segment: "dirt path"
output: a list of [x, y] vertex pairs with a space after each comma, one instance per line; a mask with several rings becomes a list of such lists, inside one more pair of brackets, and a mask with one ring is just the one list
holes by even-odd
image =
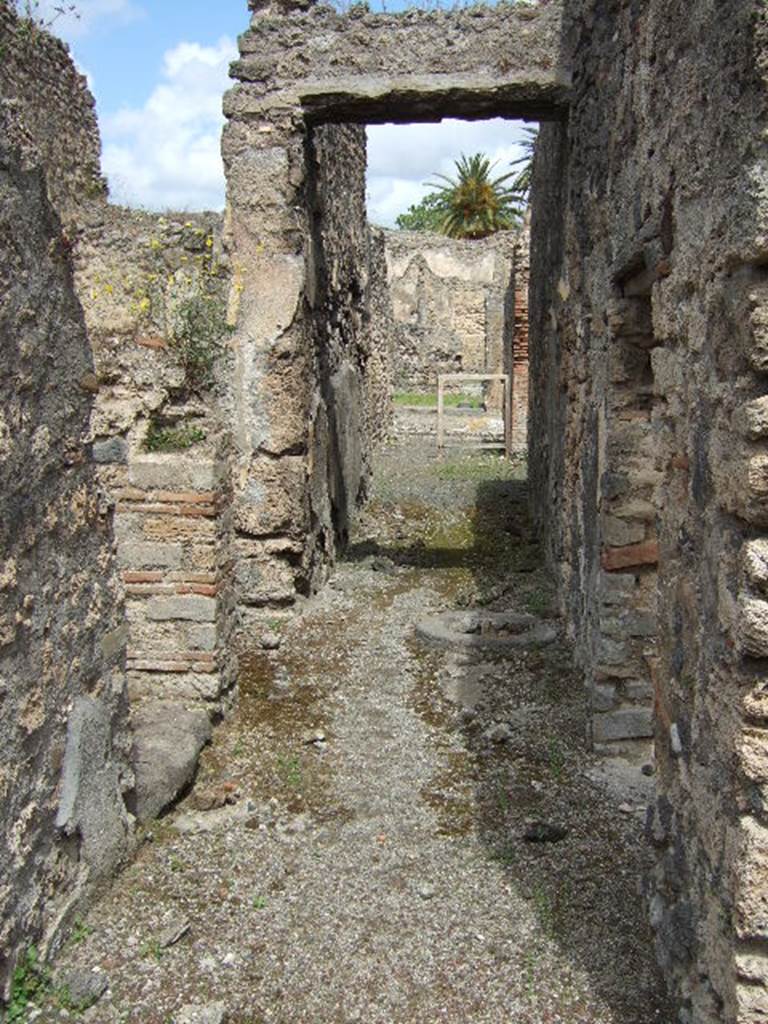
[[[549, 614], [550, 591], [526, 522], [524, 486], [490, 458], [426, 462], [405, 449], [383, 454], [377, 467], [376, 492], [346, 560], [322, 595], [307, 602], [300, 616], [274, 621], [283, 639], [279, 650], [254, 657], [244, 673], [240, 710], [219, 731], [203, 762], [195, 790], [176, 811], [152, 827], [135, 862], [78, 929], [59, 966], [105, 971], [110, 990], [79, 1019], [106, 1024], [219, 1022], [222, 1003], [228, 1024], [454, 1023], [459, 1024], [649, 1024], [673, 1019], [664, 1006], [638, 886], [647, 853], [642, 840], [644, 775], [599, 763], [584, 752], [584, 699], [563, 641], [504, 654], [436, 648], [414, 636], [414, 623], [428, 613], [473, 605]], [[208, 1016], [179, 1013], [188, 1003], [208, 1008]], [[38, 1020], [63, 1019], [50, 1007]]]

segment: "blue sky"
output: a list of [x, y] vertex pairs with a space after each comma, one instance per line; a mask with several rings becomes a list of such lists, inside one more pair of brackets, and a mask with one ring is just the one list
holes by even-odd
[[[53, 30], [66, 39], [81, 70], [87, 74], [96, 97], [103, 142], [103, 163], [114, 201], [155, 209], [217, 209], [223, 206], [224, 186], [219, 150], [221, 96], [229, 85], [227, 68], [236, 55], [236, 37], [249, 26], [247, 0], [74, 0], [81, 18], [58, 17]], [[520, 127], [515, 122], [445, 122], [435, 125], [369, 127], [368, 205], [370, 218], [378, 223], [392, 224], [395, 216], [427, 192], [424, 182], [436, 172], [450, 172], [459, 154], [483, 151], [497, 160], [500, 173], [519, 153]], [[39, 0], [40, 11], [52, 10], [62, 0]], [[397, 10], [399, 0], [389, 0], [387, 10]]]

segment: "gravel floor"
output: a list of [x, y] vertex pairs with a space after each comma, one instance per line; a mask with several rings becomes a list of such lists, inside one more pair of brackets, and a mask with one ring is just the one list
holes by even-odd
[[[109, 989], [79, 1020], [101, 1024], [180, 1024], [184, 1005], [225, 1004], [227, 1024], [451, 1023], [456, 1024], [644, 1024], [673, 1021], [654, 962], [640, 889], [648, 852], [641, 837], [647, 778], [636, 769], [599, 762], [584, 750], [584, 697], [565, 642], [503, 654], [431, 647], [414, 635], [414, 622], [428, 613], [459, 607], [515, 608], [551, 618], [551, 589], [528, 529], [521, 469], [488, 455], [432, 460], [418, 444], [406, 443], [379, 456], [374, 491], [347, 558], [323, 593], [305, 603], [299, 615], [275, 621], [282, 647], [252, 658], [242, 673], [240, 706], [206, 751], [195, 788], [180, 806], [147, 833], [137, 858], [77, 929], [55, 970], [78, 967], [107, 974]], [[57, 1020], [76, 1015], [49, 1004], [36, 1019]], [[219, 1021], [219, 1009], [186, 1020]]]

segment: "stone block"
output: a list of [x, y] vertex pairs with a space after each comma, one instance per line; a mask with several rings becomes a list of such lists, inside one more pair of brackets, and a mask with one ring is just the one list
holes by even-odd
[[147, 489], [162, 489], [172, 491], [212, 491], [217, 489], [220, 476], [220, 466], [216, 461], [209, 459], [192, 459], [175, 455], [158, 454], [144, 456], [131, 461], [128, 474], [130, 484], [138, 488]]
[[733, 427], [744, 437], [752, 440], [756, 440], [768, 437], [768, 396], [764, 396], [744, 404], [737, 409], [733, 417]]
[[111, 755], [112, 725], [108, 708], [100, 700], [80, 696], [75, 702], [68, 721], [56, 826], [68, 835], [80, 834], [82, 841], [83, 855], [95, 878], [107, 878], [127, 851], [130, 829], [121, 794], [117, 765]]
[[592, 698], [591, 702], [592, 710], [596, 712], [603, 712], [611, 710], [615, 706], [616, 700], [616, 690], [615, 686], [609, 685], [595, 685], [592, 690]]
[[602, 664], [611, 665], [621, 664], [629, 659], [630, 653], [626, 644], [611, 637], [604, 635], [600, 637], [598, 654], [599, 660]]
[[768, 657], [768, 601], [752, 598], [742, 598], [739, 605], [739, 617], [738, 628], [739, 646], [743, 653], [755, 657]]
[[157, 621], [172, 620], [186, 620], [198, 622], [215, 622], [217, 601], [213, 598], [195, 595], [182, 595], [180, 596], [160, 596], [152, 598], [147, 604], [146, 613], [148, 619]]
[[625, 574], [601, 572], [598, 587], [600, 600], [608, 605], [625, 605], [627, 601], [635, 596], [638, 590], [637, 579], [634, 574]]
[[645, 536], [645, 523], [621, 518], [611, 515], [603, 515], [602, 520], [602, 535], [604, 543], [612, 547], [620, 547], [641, 542]]
[[735, 1024], [764, 1024], [768, 1019], [768, 972], [758, 980], [750, 980], [750, 984], [737, 985], [736, 990], [737, 1016]]
[[601, 620], [601, 629], [604, 634], [615, 637], [649, 638], [655, 636], [657, 631], [656, 617], [649, 613], [633, 610], [621, 612], [611, 617], [604, 616]]
[[217, 639], [217, 633], [215, 625], [191, 625], [188, 630], [189, 644], [191, 649], [211, 652], [215, 650]]
[[132, 802], [135, 815], [142, 822], [152, 819], [173, 802], [193, 778], [200, 752], [213, 734], [208, 712], [203, 709], [188, 709], [180, 704], [157, 701], [142, 705], [132, 713], [134, 736], [132, 760], [135, 777], [135, 785]]
[[737, 934], [741, 940], [768, 941], [768, 829], [752, 818], [744, 816], [739, 823], [740, 839], [740, 859], [735, 921]]
[[652, 684], [648, 681], [638, 680], [628, 680], [624, 685], [623, 689], [624, 695], [628, 700], [647, 703], [652, 703], [654, 698], [654, 692]]
[[650, 709], [638, 708], [616, 710], [594, 715], [592, 720], [593, 738], [596, 743], [612, 742], [629, 739], [643, 739], [653, 737], [653, 714]]
[[211, 672], [159, 673], [131, 669], [128, 674], [128, 695], [132, 704], [159, 699], [204, 705], [214, 704], [220, 698], [222, 690], [222, 680], [220, 674]]
[[103, 635], [100, 642], [101, 651], [103, 656], [108, 662], [120, 654], [125, 650], [128, 639], [128, 622], [123, 622], [119, 626]]
[[94, 442], [92, 446], [93, 459], [96, 463], [103, 464], [117, 463], [118, 464], [126, 464], [128, 460], [128, 445], [126, 440], [122, 438], [117, 437], [106, 440]]
[[133, 569], [151, 569], [156, 567], [168, 569], [179, 569], [182, 563], [183, 547], [180, 543], [167, 543], [159, 542], [127, 541], [118, 545], [118, 562], [121, 567]]
[[283, 561], [276, 559], [262, 559], [258, 560], [242, 560], [237, 563], [235, 571], [235, 583], [240, 603], [254, 605], [261, 605], [270, 602], [282, 603], [293, 600], [295, 596], [295, 583], [294, 570]]
[[752, 584], [762, 590], [768, 589], [768, 538], [759, 538], [747, 542], [742, 551], [742, 564], [746, 575]]
[[623, 547], [607, 548], [603, 550], [601, 560], [603, 569], [607, 572], [612, 572], [631, 567], [657, 564], [659, 553], [657, 540], [649, 540], [644, 542]]

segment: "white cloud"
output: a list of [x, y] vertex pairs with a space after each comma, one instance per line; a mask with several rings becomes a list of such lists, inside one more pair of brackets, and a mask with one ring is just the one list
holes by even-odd
[[214, 47], [182, 42], [165, 54], [162, 78], [142, 108], [125, 108], [102, 120], [104, 143], [103, 166], [109, 180], [113, 201], [157, 209], [219, 209], [224, 203], [224, 177], [220, 151], [220, 137], [223, 118], [221, 111], [222, 97], [229, 85], [228, 65], [238, 55], [234, 41], [224, 37]]
[[89, 32], [99, 22], [110, 20], [123, 24], [144, 16], [146, 12], [132, 0], [70, 0], [36, 0], [36, 15], [46, 22], [51, 22], [51, 30], [68, 41], [81, 37]]
[[398, 214], [404, 212], [431, 190], [427, 183], [434, 180], [437, 173], [452, 175], [455, 161], [463, 154], [469, 156], [481, 151], [496, 162], [495, 174], [501, 175], [510, 170], [510, 162], [524, 153], [519, 141], [523, 136], [521, 122], [496, 119], [472, 122], [448, 120], [436, 124], [380, 125], [368, 127], [368, 207], [370, 219], [377, 224], [392, 226]]

